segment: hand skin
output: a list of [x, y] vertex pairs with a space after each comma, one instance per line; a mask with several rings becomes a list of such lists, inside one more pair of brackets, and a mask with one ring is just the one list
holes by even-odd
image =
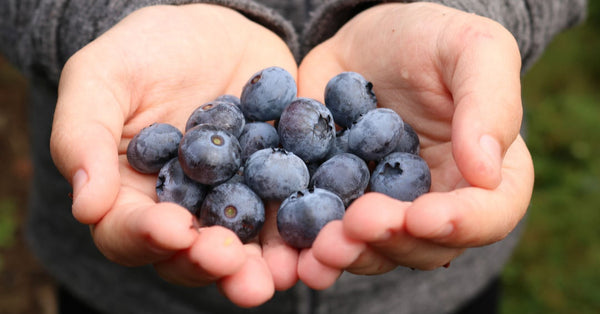
[[[128, 142], [142, 128], [154, 122], [171, 123], [183, 131], [188, 116], [198, 106], [222, 94], [240, 95], [243, 86], [253, 73], [269, 66], [281, 66], [296, 77], [297, 65], [287, 46], [277, 35], [228, 8], [203, 3], [178, 6], [154, 6], [141, 9], [133, 13], [72, 56], [65, 65], [61, 78], [51, 140], [51, 152], [58, 169], [73, 184], [74, 194], [72, 213], [79, 222], [90, 225], [94, 241], [101, 252], [110, 260], [128, 266], [153, 264], [159, 275], [171, 282], [182, 285], [199, 286], [216, 283], [223, 294], [238, 306], [245, 307], [260, 305], [272, 297], [275, 289], [287, 289], [297, 281], [297, 251], [283, 244], [272, 221], [267, 221], [259, 241], [243, 245], [231, 231], [221, 227], [197, 228], [197, 222], [187, 210], [174, 204], [157, 203], [155, 188], [156, 175], [144, 175], [136, 172], [128, 165], [125, 153]], [[267, 204], [267, 211], [272, 220], [277, 205]]]
[[298, 267], [299, 279], [317, 290], [331, 286], [343, 270], [358, 274], [381, 274], [400, 266], [429, 270], [445, 265], [468, 248], [490, 244], [503, 239], [517, 224], [525, 214], [532, 192], [534, 175], [531, 157], [519, 132], [522, 114], [520, 82], [521, 57], [515, 40], [505, 28], [491, 20], [436, 4], [419, 2], [410, 4], [381, 4], [364, 11], [345, 24], [333, 37], [316, 47], [305, 58], [298, 69], [299, 95], [324, 100], [323, 91], [328, 79], [343, 71], [357, 71], [372, 82], [380, 106], [392, 108], [418, 132], [421, 143], [421, 155], [429, 164], [432, 174], [431, 192], [411, 202], [402, 202], [377, 193], [368, 193], [350, 205], [343, 220], [330, 223], [320, 232], [312, 248], [301, 252]]

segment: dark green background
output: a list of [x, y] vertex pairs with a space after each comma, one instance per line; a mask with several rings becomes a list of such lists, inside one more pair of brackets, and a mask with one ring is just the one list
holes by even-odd
[[596, 0], [590, 0], [588, 19], [584, 24], [563, 33], [554, 40], [538, 63], [525, 75], [522, 86], [528, 131], [527, 141], [534, 160], [536, 176], [535, 188], [524, 237], [503, 276], [505, 285], [502, 314], [521, 313], [600, 313], [600, 31], [600, 3]]

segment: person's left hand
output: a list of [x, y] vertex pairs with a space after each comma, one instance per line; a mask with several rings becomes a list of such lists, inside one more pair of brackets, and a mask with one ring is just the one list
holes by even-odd
[[367, 193], [350, 205], [342, 221], [335, 221], [325, 226], [311, 248], [301, 252], [298, 267], [299, 278], [312, 288], [323, 289], [333, 284], [343, 270], [358, 274], [377, 274], [387, 272], [399, 266], [421, 269], [432, 269], [446, 265], [467, 248], [491, 244], [507, 236], [525, 214], [532, 193], [533, 179], [532, 161], [527, 148], [519, 133], [522, 115], [520, 87], [520, 54], [514, 38], [504, 27], [486, 18], [430, 3], [396, 4], [377, 5], [354, 17], [330, 39], [316, 47], [308, 54], [299, 67], [299, 95], [323, 100], [324, 87], [330, 78], [343, 71], [356, 71], [373, 83], [379, 106], [392, 108], [417, 131], [421, 142], [421, 155], [429, 164], [432, 175], [431, 192], [411, 202], [402, 202], [378, 193]]

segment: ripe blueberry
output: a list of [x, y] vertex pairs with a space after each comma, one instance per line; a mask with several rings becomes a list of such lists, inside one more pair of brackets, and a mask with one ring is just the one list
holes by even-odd
[[292, 192], [307, 188], [309, 181], [309, 173], [306, 164], [296, 155], [283, 149], [266, 148], [258, 151], [251, 155], [247, 160], [244, 167], [244, 176], [246, 184], [262, 198], [268, 200], [282, 200], [289, 196]]
[[194, 180], [207, 185], [214, 185], [222, 183], [232, 177], [241, 166], [241, 149], [237, 139], [230, 133], [213, 125], [207, 124], [201, 124], [192, 128], [186, 132], [181, 141], [179, 148], [179, 160], [185, 174]]
[[216, 100], [214, 101], [222, 101], [231, 103], [235, 105], [241, 109], [240, 105], [240, 101], [239, 97], [236, 96], [231, 94], [223, 94], [214, 99]]
[[342, 219], [345, 212], [344, 204], [338, 196], [331, 192], [323, 189], [315, 188], [310, 188], [299, 191], [292, 194], [282, 202], [277, 214], [277, 225], [279, 233], [284, 241], [291, 246], [297, 248], [306, 248], [311, 247], [314, 240], [321, 229], [330, 221]]
[[297, 89], [295, 81], [292, 75], [287, 71], [280, 67], [268, 67], [254, 74], [244, 85], [240, 99], [240, 105], [247, 120], [254, 121], [268, 121], [277, 119], [285, 107], [296, 97]]
[[244, 162], [250, 155], [259, 150], [266, 148], [275, 148], [279, 146], [279, 137], [275, 128], [271, 125], [265, 122], [253, 122], [245, 124], [241, 134], [238, 138], [242, 151], [242, 161]]
[[348, 145], [348, 141], [349, 129], [342, 129], [338, 131], [337, 130], [334, 143], [325, 158], [325, 160], [329, 159], [334, 156], [338, 154], [344, 153], [348, 153], [350, 151]]
[[175, 127], [169, 124], [163, 123], [154, 123], [149, 126], [144, 128], [134, 136], [128, 145], [126, 154], [129, 164], [136, 170], [141, 173], [157, 173], [162, 167], [166, 163], [171, 159], [177, 156], [178, 148], [179, 143], [182, 137], [182, 133]]
[[370, 174], [366, 162], [357, 156], [349, 153], [342, 153], [334, 156], [323, 163], [316, 170], [311, 179], [311, 186], [328, 190], [334, 193], [340, 197], [346, 207], [353, 201], [363, 194], [369, 183]]
[[186, 123], [186, 131], [199, 124], [212, 124], [229, 132], [237, 138], [241, 133], [245, 123], [245, 118], [240, 108], [231, 102], [222, 101], [218, 101], [214, 101], [208, 102], [202, 105], [192, 112]]
[[185, 208], [193, 214], [196, 215], [206, 194], [207, 187], [191, 179], [185, 175], [179, 163], [178, 158], [173, 158], [162, 167], [158, 174], [156, 185], [156, 191], [159, 202], [170, 202], [175, 203]]
[[257, 235], [264, 224], [265, 218], [265, 209], [262, 200], [248, 187], [241, 183], [224, 183], [213, 188], [207, 195], [202, 205], [199, 217], [202, 224], [206, 226], [219, 225], [227, 228], [233, 231], [239, 237], [242, 242], [246, 243]]
[[374, 192], [379, 192], [402, 201], [412, 201], [423, 194], [429, 192], [431, 184], [431, 177], [430, 170], [426, 162], [419, 156], [414, 154], [403, 152], [394, 152], [382, 159], [377, 165], [371, 174], [370, 185], [370, 190]]
[[411, 125], [410, 125], [404, 121], [404, 131], [401, 137], [398, 145], [394, 151], [397, 152], [406, 152], [418, 155], [420, 151], [420, 141], [417, 134], [414, 130]]
[[377, 108], [367, 112], [356, 121], [349, 130], [348, 141], [348, 147], [351, 152], [368, 161], [379, 160], [390, 153], [397, 147], [403, 132], [403, 121], [395, 111], [387, 108]]
[[371, 82], [367, 81], [361, 74], [354, 72], [342, 72], [334, 77], [327, 83], [324, 94], [325, 104], [332, 112], [335, 122], [339, 125], [345, 128], [351, 127], [352, 123], [358, 119], [364, 113], [377, 107], [377, 100], [375, 95], [372, 90], [373, 86]]
[[281, 144], [283, 148], [294, 153], [307, 163], [321, 160], [328, 154], [335, 141], [335, 125], [331, 113], [326, 107], [316, 100], [308, 98], [297, 98], [288, 105], [281, 114], [278, 125], [278, 132]]

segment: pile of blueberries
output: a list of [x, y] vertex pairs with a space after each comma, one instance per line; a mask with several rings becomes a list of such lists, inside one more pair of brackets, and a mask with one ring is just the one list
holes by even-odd
[[190, 116], [186, 124], [184, 133], [170, 124], [155, 123], [143, 129], [132, 138], [127, 150], [127, 159], [132, 168], [142, 173], [158, 173], [156, 192], [159, 201], [176, 203], [188, 209], [204, 226], [221, 225], [234, 231], [243, 243], [256, 237], [265, 221], [265, 201], [281, 201], [277, 214], [278, 232], [288, 244], [297, 248], [309, 248], [322, 227], [330, 221], [342, 218], [348, 206], [368, 190], [382, 193], [403, 201], [411, 201], [430, 190], [431, 177], [428, 165], [419, 155], [419, 139], [414, 130], [394, 110], [378, 107], [372, 84], [357, 72], [342, 72], [328, 81], [324, 96], [325, 104], [310, 98], [298, 97], [295, 80], [284, 68], [268, 67], [254, 74], [244, 86], [241, 96], [223, 95], [197, 108]]

